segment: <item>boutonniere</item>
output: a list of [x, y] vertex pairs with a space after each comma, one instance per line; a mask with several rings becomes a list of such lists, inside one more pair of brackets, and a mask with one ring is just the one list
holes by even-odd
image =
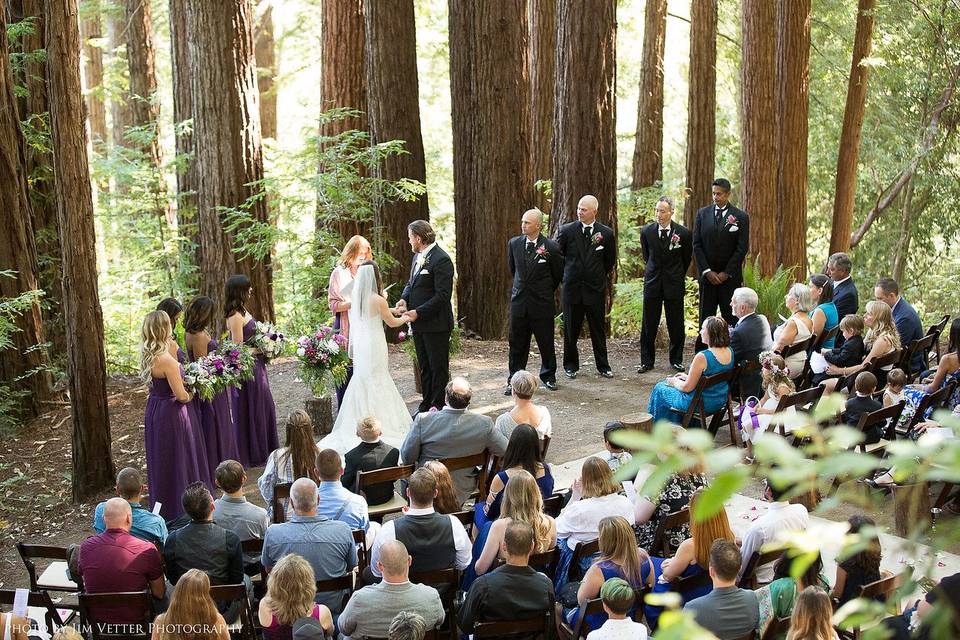
[[600, 243], [603, 239], [602, 233], [600, 232], [595, 232], [591, 238], [591, 243], [592, 245], [596, 245]]
[[737, 224], [737, 218], [731, 214], [727, 216], [726, 221], [728, 226], [729, 232], [736, 232], [739, 228]]
[[420, 256], [419, 255], [417, 259], [418, 269], [420, 269], [421, 270], [428, 265], [429, 261], [429, 257]]
[[540, 245], [535, 251], [535, 255], [541, 258], [546, 259], [548, 258], [550, 254], [546, 249], [544, 245]]
[[674, 250], [680, 247], [680, 238], [678, 234], [674, 233], [671, 237], [670, 241], [669, 250]]

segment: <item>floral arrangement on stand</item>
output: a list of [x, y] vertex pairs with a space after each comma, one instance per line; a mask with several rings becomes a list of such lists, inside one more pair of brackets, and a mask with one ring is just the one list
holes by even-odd
[[314, 394], [319, 397], [324, 397], [330, 381], [335, 387], [346, 383], [348, 369], [351, 363], [347, 350], [347, 339], [331, 327], [325, 325], [311, 335], [300, 336], [296, 342], [301, 374], [305, 381], [309, 383]]
[[209, 401], [216, 395], [231, 386], [239, 386], [253, 377], [254, 357], [249, 347], [231, 342], [225, 341], [217, 350], [186, 365], [184, 379], [185, 385], [189, 391], [203, 400]]
[[255, 334], [251, 339], [251, 344], [256, 347], [267, 361], [271, 360], [282, 354], [286, 346], [286, 337], [274, 324], [263, 322], [256, 322]]

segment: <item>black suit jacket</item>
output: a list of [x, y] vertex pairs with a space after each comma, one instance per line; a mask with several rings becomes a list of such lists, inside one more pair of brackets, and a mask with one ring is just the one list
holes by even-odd
[[409, 310], [416, 310], [418, 317], [412, 324], [413, 331], [423, 333], [439, 333], [452, 331], [454, 321], [451, 303], [453, 284], [454, 267], [449, 255], [435, 244], [428, 254], [422, 268], [416, 269], [416, 256], [410, 270], [410, 278], [401, 295], [401, 299], [405, 300]]
[[849, 278], [834, 288], [833, 301], [837, 309], [839, 319], [842, 319], [845, 315], [856, 314], [859, 308], [859, 300], [858, 291], [852, 278]]
[[[388, 467], [399, 465], [399, 450], [381, 441], [374, 443], [362, 442], [344, 455], [345, 463], [345, 469], [341, 479], [344, 487], [351, 491], [355, 488], [357, 472], [366, 472]], [[393, 492], [393, 483], [387, 482], [366, 487], [365, 492], [368, 504], [381, 504], [391, 499]]]
[[[516, 620], [540, 615], [553, 610], [555, 600], [554, 587], [549, 578], [528, 566], [503, 565], [491, 572], [481, 576], [473, 583], [459, 611], [459, 628], [466, 634], [472, 633], [477, 622], [504, 620]], [[536, 633], [522, 638], [534, 638]]]
[[[737, 283], [742, 282], [742, 266], [749, 247], [749, 214], [728, 203], [728, 207], [719, 227], [715, 219], [715, 205], [710, 205], [699, 209], [696, 216], [693, 234], [693, 246], [699, 277], [708, 269], [717, 272], [725, 272]], [[731, 223], [728, 216], [732, 216], [737, 220]]]
[[555, 292], [562, 280], [564, 264], [559, 245], [541, 234], [536, 241], [535, 250], [531, 255], [526, 252], [526, 237], [522, 235], [512, 238], [508, 243], [508, 264], [513, 280], [511, 293], [510, 310], [511, 315], [522, 317], [526, 316], [551, 317], [555, 315]]
[[[845, 406], [846, 423], [850, 426], [856, 427], [861, 417], [865, 414], [873, 412], [882, 408], [882, 403], [868, 396], [862, 397], [854, 394], [846, 401]], [[865, 433], [866, 439], [866, 444], [873, 444], [879, 441], [882, 437], [884, 428], [884, 424], [882, 423], [869, 428]]]
[[[735, 363], [757, 360], [761, 352], [771, 349], [773, 344], [769, 324], [765, 317], [756, 312], [739, 320], [731, 333], [730, 346], [733, 352]], [[757, 370], [743, 375], [740, 379], [741, 388], [746, 396], [755, 396], [759, 398], [762, 394], [762, 381], [761, 372]]]
[[[692, 257], [692, 235], [686, 227], [671, 220], [669, 239], [665, 244], [660, 239], [659, 224], [654, 222], [645, 226], [641, 231], [641, 248], [645, 262], [644, 281], [644, 297], [661, 298], [665, 300], [683, 299], [685, 288], [685, 276]], [[673, 235], [677, 237], [679, 246], [670, 250]]]
[[583, 233], [583, 225], [577, 221], [560, 226], [557, 240], [564, 259], [563, 288], [563, 296], [566, 301], [576, 304], [596, 305], [604, 301], [610, 273], [616, 263], [616, 239], [612, 228], [595, 221], [593, 225], [593, 237], [588, 240]]
[[863, 360], [866, 354], [865, 346], [862, 336], [854, 335], [849, 340], [845, 340], [842, 345], [824, 353], [823, 356], [828, 363], [838, 367], [849, 367], [860, 364]]

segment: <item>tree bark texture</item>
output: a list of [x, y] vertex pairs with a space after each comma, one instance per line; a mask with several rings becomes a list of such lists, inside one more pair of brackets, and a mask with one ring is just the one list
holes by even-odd
[[102, 31], [99, 2], [92, 2], [90, 8], [93, 15], [85, 17], [81, 20], [81, 33], [83, 45], [82, 55], [83, 59], [83, 78], [85, 82], [85, 101], [87, 109], [90, 137], [95, 147], [106, 142], [108, 138], [107, 130], [106, 109], [102, 94], [103, 76], [103, 53], [100, 46], [90, 41], [102, 38]]
[[[186, 128], [183, 124], [193, 119], [191, 68], [187, 32], [187, 0], [169, 0], [169, 24], [171, 39], [171, 60], [173, 87], [173, 119], [175, 130], [176, 179], [177, 191], [176, 201], [178, 234], [186, 240], [186, 245], [181, 245], [180, 256], [190, 265], [199, 267], [199, 227], [197, 218], [196, 195], [198, 181], [196, 161], [194, 155], [192, 125]], [[199, 279], [192, 283], [194, 288], [199, 288]]]
[[[247, 184], [263, 180], [263, 168], [259, 106], [253, 38], [253, 14], [248, 0], [226, 0], [219, 2], [187, 0], [187, 8], [194, 119], [194, 140], [198, 173], [197, 196], [201, 293], [217, 300], [222, 299], [224, 283], [230, 275], [241, 271], [249, 276], [254, 290], [248, 308], [258, 319], [270, 321], [274, 319], [271, 261], [269, 254], [258, 260], [249, 257], [239, 258], [234, 252], [235, 240], [225, 229], [223, 207], [235, 208], [245, 204], [258, 191]], [[247, 213], [257, 222], [269, 222], [266, 198], [262, 197], [250, 203]]]
[[[556, 0], [528, 0], [529, 41], [530, 115], [530, 137], [533, 181], [548, 181], [552, 179], [553, 162], [552, 158], [555, 78], [556, 74]], [[545, 213], [550, 213], [551, 201], [538, 189], [534, 196], [534, 204]]]
[[[379, 177], [389, 180], [407, 178], [426, 183], [425, 162], [420, 121], [416, 51], [416, 30], [413, 0], [379, 0], [365, 4], [365, 47], [369, 126], [371, 142], [378, 143], [399, 139], [405, 141], [406, 154], [396, 155], [386, 159], [379, 169]], [[407, 240], [407, 224], [418, 219], [429, 220], [428, 200], [425, 193], [418, 201], [381, 203], [375, 214], [374, 227], [381, 231], [375, 242], [377, 254], [391, 253], [399, 264], [383, 273], [384, 283], [406, 281], [413, 256]]]
[[[18, 119], [6, 30], [8, 23], [6, 5], [0, 2], [0, 184], [5, 185], [0, 191], [0, 226], [5, 230], [0, 236], [0, 265], [15, 272], [12, 277], [0, 276], [0, 297], [12, 298], [38, 289], [38, 265], [27, 180], [23, 137]], [[18, 330], [11, 335], [12, 347], [0, 350], [0, 379], [14, 390], [28, 392], [17, 402], [22, 418], [31, 418], [43, 412], [43, 401], [52, 397], [51, 374], [47, 369], [47, 350], [35, 347], [44, 342], [43, 324], [39, 301], [12, 319]]]
[[64, 309], [67, 321], [68, 375], [73, 423], [72, 452], [72, 493], [74, 502], [86, 499], [113, 485], [115, 471], [111, 453], [111, 435], [106, 393], [106, 378], [102, 311], [98, 297], [93, 207], [87, 154], [80, 74], [80, 46], [76, 0], [45, 0], [47, 53], [47, 66], [51, 124], [60, 235], [64, 258], [63, 271]]
[[795, 276], [798, 281], [806, 281], [806, 251], [808, 162], [808, 101], [811, 0], [778, 0], [777, 76], [778, 90], [777, 100], [778, 166], [778, 264], [796, 268]]
[[843, 252], [850, 250], [856, 190], [859, 151], [870, 66], [863, 64], [864, 59], [869, 57], [871, 50], [875, 0], [859, 0], [854, 44], [849, 81], [839, 148], [830, 245], [830, 253]]
[[742, 105], [742, 180], [740, 205], [750, 216], [750, 254], [759, 257], [761, 273], [765, 276], [773, 275], [777, 265], [777, 242], [776, 238], [777, 206], [776, 65], [776, 6], [768, 0], [743, 0], [741, 9], [742, 29], [741, 95]]
[[667, 0], [646, 0], [643, 47], [637, 125], [633, 160], [632, 189], [637, 190], [662, 182], [663, 172], [663, 127], [664, 83], [663, 61], [665, 45]]
[[274, 87], [274, 77], [276, 73], [276, 65], [275, 46], [272, 13], [272, 0], [258, 2], [258, 17], [255, 26], [255, 56], [257, 72], [257, 81], [260, 98], [260, 114], [262, 137], [274, 139], [277, 137], [277, 97]]
[[687, 143], [685, 172], [686, 178], [683, 218], [685, 226], [692, 231], [697, 209], [711, 203], [711, 186], [714, 178], [716, 135], [716, 76], [717, 0], [691, 0], [691, 13]]
[[121, 86], [117, 87], [110, 100], [111, 128], [113, 145], [119, 147], [126, 146], [125, 133], [132, 123], [132, 115], [128, 100], [129, 80], [128, 75], [126, 23], [125, 10], [110, 15], [108, 19], [108, 41], [111, 53], [111, 65], [119, 77]]
[[487, 340], [504, 337], [506, 329], [506, 317], [501, 310], [509, 300], [512, 279], [507, 268], [507, 241], [518, 233], [520, 216], [532, 201], [533, 194], [528, 121], [529, 85], [525, 73], [527, 62], [527, 20], [525, 0], [449, 0], [450, 68], [451, 88], [456, 236], [461, 239], [456, 252], [457, 271], [462, 274], [486, 273], [483, 278], [460, 278], [457, 282], [458, 312], [465, 326]]

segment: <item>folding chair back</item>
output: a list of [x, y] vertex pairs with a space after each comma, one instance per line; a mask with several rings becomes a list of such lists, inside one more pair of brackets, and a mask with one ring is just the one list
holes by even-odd
[[[738, 370], [735, 366], [727, 370], [713, 375], [702, 375], [695, 388], [693, 397], [686, 411], [672, 410], [678, 413], [683, 413], [681, 424], [682, 428], [688, 428], [692, 421], [696, 420], [701, 428], [706, 428], [715, 436], [726, 415], [730, 426], [731, 440], [737, 447], [741, 445], [734, 420], [728, 418], [732, 415], [731, 390], [737, 378]], [[718, 409], [708, 413], [703, 402], [703, 395], [706, 390], [719, 385], [724, 385], [728, 388], [724, 404]]]
[[455, 517], [460, 521], [464, 528], [471, 537], [471, 539], [475, 516], [475, 511], [472, 509], [459, 511], [449, 514]]
[[839, 334], [840, 330], [839, 323], [829, 330], [824, 332], [820, 335], [816, 335], [811, 347], [811, 351], [820, 351], [823, 347], [824, 343], [828, 342], [831, 338], [835, 338]]
[[[415, 468], [414, 464], [404, 464], [365, 472], [361, 471], [356, 474], [355, 493], [366, 496], [364, 489], [373, 485], [405, 479], [411, 476]], [[372, 520], [381, 521], [386, 514], [399, 512], [408, 505], [405, 498], [394, 492], [393, 497], [387, 502], [368, 506], [369, 515]]]
[[661, 519], [655, 532], [652, 544], [648, 551], [652, 555], [666, 558], [671, 557], [675, 551], [669, 543], [666, 533], [669, 529], [674, 529], [689, 523], [690, 519], [689, 507], [684, 507], [681, 509], [671, 513]]
[[673, 581], [670, 586], [670, 591], [678, 593], [684, 593], [712, 584], [712, 581], [707, 571], [702, 571], [693, 575], [679, 578]]
[[[780, 400], [776, 409], [776, 413], [780, 413], [785, 411], [792, 407], [797, 411], [805, 413], [812, 412], [823, 395], [825, 387], [818, 385], [814, 385], [813, 387], [785, 395]], [[781, 436], [786, 437], [786, 425], [781, 422], [777, 426], [777, 430]]]
[[[529, 566], [546, 575], [553, 581], [556, 574], [556, 570], [560, 555], [559, 547], [555, 546], [552, 548], [543, 552], [531, 554], [528, 562]], [[497, 558], [497, 567], [505, 564], [504, 558]]]
[[868, 413], [862, 415], [857, 426], [858, 430], [865, 433], [868, 429], [881, 424], [886, 424], [883, 441], [870, 445], [861, 442], [858, 446], [862, 452], [874, 453], [883, 449], [885, 446], [884, 440], [891, 440], [895, 438], [895, 426], [905, 405], [905, 401], [902, 400], [896, 404]]
[[777, 560], [783, 553], [783, 549], [776, 549], [764, 552], [758, 551], [753, 552], [744, 569], [738, 584], [739, 588], [755, 590], [761, 586], [758, 581], [756, 575], [758, 568], [766, 565]]
[[783, 348], [780, 352], [780, 354], [785, 360], [789, 357], [798, 353], [806, 353], [813, 343], [815, 336], [811, 334], [811, 335], [804, 339], [796, 342]]
[[354, 529], [352, 532], [354, 542], [357, 546], [358, 552], [358, 570], [361, 571], [369, 564], [368, 550], [366, 544], [366, 532], [361, 529]]
[[285, 522], [285, 501], [289, 499], [292, 483], [280, 483], [274, 485], [273, 489], [272, 508], [272, 519], [273, 523], [281, 523]]
[[475, 454], [439, 460], [452, 473], [458, 470], [475, 468], [479, 468], [479, 472], [477, 482], [477, 489], [471, 494], [478, 502], [482, 502], [486, 500], [488, 487], [487, 481], [489, 460], [490, 452], [485, 451]]
[[563, 504], [564, 494], [560, 493], [554, 493], [548, 498], [544, 499], [543, 504], [543, 508], [544, 512], [552, 517], [556, 518], [562, 509]]
[[257, 636], [254, 625], [253, 615], [246, 587], [243, 583], [228, 585], [210, 585], [210, 596], [214, 601], [227, 603], [240, 602], [240, 612], [236, 622], [227, 626], [232, 638], [243, 638], [247, 640], [255, 640]]
[[[83, 587], [82, 582], [72, 581], [68, 575], [67, 554], [67, 548], [60, 546], [33, 544], [18, 542], [16, 546], [19, 554], [27, 570], [30, 581], [31, 591], [51, 591], [75, 593], [82, 591]], [[36, 559], [51, 560], [39, 574]]]
[[546, 635], [550, 627], [550, 612], [528, 618], [491, 622], [481, 622], [474, 625], [473, 638], [494, 638], [509, 637], [519, 634], [529, 635], [534, 634], [542, 634]]
[[[354, 574], [351, 572], [341, 576], [316, 581], [315, 586], [315, 590], [318, 595], [332, 592], [345, 591], [340, 606], [340, 612], [345, 607], [348, 600], [354, 589]], [[333, 613], [339, 613], [338, 610]]]
[[743, 405], [748, 395], [743, 389], [743, 380], [750, 374], [760, 371], [762, 367], [757, 359], [741, 361], [737, 366], [738, 370], [735, 387], [732, 391], [735, 391], [735, 396], [739, 404]]
[[933, 348], [936, 354], [937, 362], [941, 359], [940, 345], [939, 343], [941, 334], [950, 318], [950, 314], [945, 314], [938, 323], [930, 326], [926, 335], [934, 335]]
[[568, 575], [570, 581], [582, 578], [582, 571], [580, 567], [580, 563], [584, 558], [588, 558], [599, 553], [599, 539], [591, 541], [578, 543], [574, 550], [573, 556], [571, 560]]
[[936, 336], [929, 334], [921, 338], [910, 341], [904, 350], [898, 366], [904, 371], [909, 382], [915, 378], [915, 373], [920, 373], [912, 371], [911, 363], [914, 356], [918, 353], [923, 354], [924, 369], [928, 363], [928, 354], [932, 347]]
[[[92, 640], [147, 640], [151, 637], [150, 625], [154, 617], [152, 597], [147, 591], [133, 592], [103, 593], [94, 594], [80, 593], [78, 597], [81, 617], [89, 627]], [[139, 617], [135, 623], [116, 624], [110, 617], [110, 610], [115, 608], [136, 609]], [[113, 631], [123, 631], [123, 633], [117, 633]]]

